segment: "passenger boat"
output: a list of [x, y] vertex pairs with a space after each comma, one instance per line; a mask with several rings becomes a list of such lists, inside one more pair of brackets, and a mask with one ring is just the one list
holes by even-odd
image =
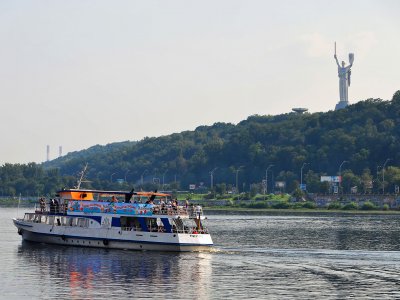
[[36, 242], [74, 246], [95, 247], [119, 249], [174, 251], [198, 251], [209, 250], [213, 243], [208, 230], [203, 224], [205, 218], [201, 206], [187, 205], [179, 205], [178, 201], [171, 200], [171, 195], [166, 193], [148, 192], [138, 192], [110, 191], [79, 189], [64, 189], [59, 191], [56, 198], [46, 204], [42, 198], [41, 205], [32, 213], [25, 213], [23, 218], [14, 218], [13, 221], [23, 239]]

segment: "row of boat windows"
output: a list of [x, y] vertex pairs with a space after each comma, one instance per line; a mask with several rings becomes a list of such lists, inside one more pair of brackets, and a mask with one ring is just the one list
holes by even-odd
[[84, 227], [89, 227], [89, 221], [92, 225], [94, 221], [87, 218], [74, 217], [58, 216], [57, 216], [38, 214], [34, 214], [26, 213], [23, 220], [36, 223], [42, 223], [50, 225], [61, 226]]
[[[193, 220], [173, 219], [150, 218], [128, 217], [112, 218], [114, 219], [119, 219], [118, 226], [114, 227], [121, 227], [121, 231], [134, 231], [157, 232], [165, 232], [199, 234], [208, 233], [207, 229], [204, 228], [201, 223], [195, 224]], [[86, 228], [94, 222], [92, 219], [79, 217], [57, 216], [40, 214], [28, 213], [23, 217], [25, 221], [36, 223], [41, 223], [56, 226], [66, 226]]]
[[124, 217], [126, 216], [120, 218], [121, 226], [122, 231], [135, 231], [158, 232], [186, 233], [195, 234], [199, 234], [208, 233], [208, 229], [204, 228], [200, 221], [197, 218], [196, 223], [193, 220], [176, 218], [178, 219], [156, 218]]

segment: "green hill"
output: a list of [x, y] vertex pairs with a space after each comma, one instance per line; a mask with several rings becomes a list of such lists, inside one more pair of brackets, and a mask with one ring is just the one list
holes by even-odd
[[[251, 184], [261, 182], [265, 177], [266, 168], [272, 164], [269, 186], [275, 180], [286, 181], [288, 191], [294, 190], [300, 180], [300, 170], [304, 162], [308, 163], [304, 168], [304, 180], [312, 191], [320, 191], [319, 174], [338, 175], [339, 165], [344, 161], [348, 161], [343, 166], [343, 174], [351, 177], [344, 187], [348, 188], [355, 182], [371, 180], [376, 176], [377, 166], [382, 166], [387, 158], [391, 159], [388, 165], [398, 166], [400, 162], [400, 90], [394, 94], [392, 101], [370, 99], [356, 103], [342, 110], [323, 113], [303, 114], [291, 113], [274, 116], [264, 116], [254, 115], [237, 124], [216, 123], [211, 126], [201, 126], [193, 130], [155, 138], [146, 138], [140, 141], [115, 143], [104, 146], [98, 145], [82, 151], [71, 153], [63, 157], [43, 164], [44, 169], [58, 169], [59, 175], [76, 175], [87, 162], [90, 168], [87, 177], [93, 187], [104, 188], [111, 185], [110, 179], [126, 178], [130, 184], [140, 185], [143, 174], [144, 182], [152, 181], [154, 177], [161, 182], [163, 177], [165, 184], [178, 181], [183, 189], [187, 189], [190, 183], [210, 185], [210, 171], [217, 167], [214, 173], [214, 183], [235, 184], [236, 169], [241, 168], [238, 174], [239, 187], [249, 189]], [[397, 184], [394, 178], [390, 184]]]

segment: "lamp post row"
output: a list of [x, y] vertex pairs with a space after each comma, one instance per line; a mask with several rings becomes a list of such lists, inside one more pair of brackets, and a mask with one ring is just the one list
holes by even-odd
[[[393, 159], [389, 158], [385, 160], [385, 161], [382, 167], [377, 165], [377, 177], [380, 167], [382, 171], [382, 189], [383, 195], [385, 192], [385, 168], [388, 163]], [[275, 164], [270, 164], [267, 168], [265, 172], [265, 192], [267, 195], [268, 187], [268, 172]], [[339, 185], [339, 193], [341, 190], [341, 186], [342, 166], [350, 161], [345, 160], [339, 165], [339, 178], [340, 176]], [[209, 172], [210, 176], [210, 186], [213, 190], [214, 173], [218, 168], [216, 167]], [[310, 163], [304, 162], [300, 170], [300, 184], [302, 188], [303, 182], [303, 168]], [[236, 176], [236, 189], [239, 193], [238, 184], [238, 174], [243, 167], [241, 166], [235, 170]], [[146, 168], [141, 175], [141, 184], [143, 185], [144, 181], [143, 177], [148, 171]], [[162, 176], [162, 184], [164, 187], [165, 181], [165, 176], [168, 171], [167, 169]], [[110, 175], [110, 181], [113, 182], [113, 176], [118, 173], [116, 171]], [[126, 170], [124, 179], [126, 183], [127, 174], [131, 171], [130, 170]]]

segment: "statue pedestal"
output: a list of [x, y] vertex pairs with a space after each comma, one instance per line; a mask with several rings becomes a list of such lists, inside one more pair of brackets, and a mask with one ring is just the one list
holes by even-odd
[[348, 106], [349, 104], [349, 102], [347, 101], [340, 101], [336, 104], [335, 109], [335, 111], [341, 109], [342, 109]]

